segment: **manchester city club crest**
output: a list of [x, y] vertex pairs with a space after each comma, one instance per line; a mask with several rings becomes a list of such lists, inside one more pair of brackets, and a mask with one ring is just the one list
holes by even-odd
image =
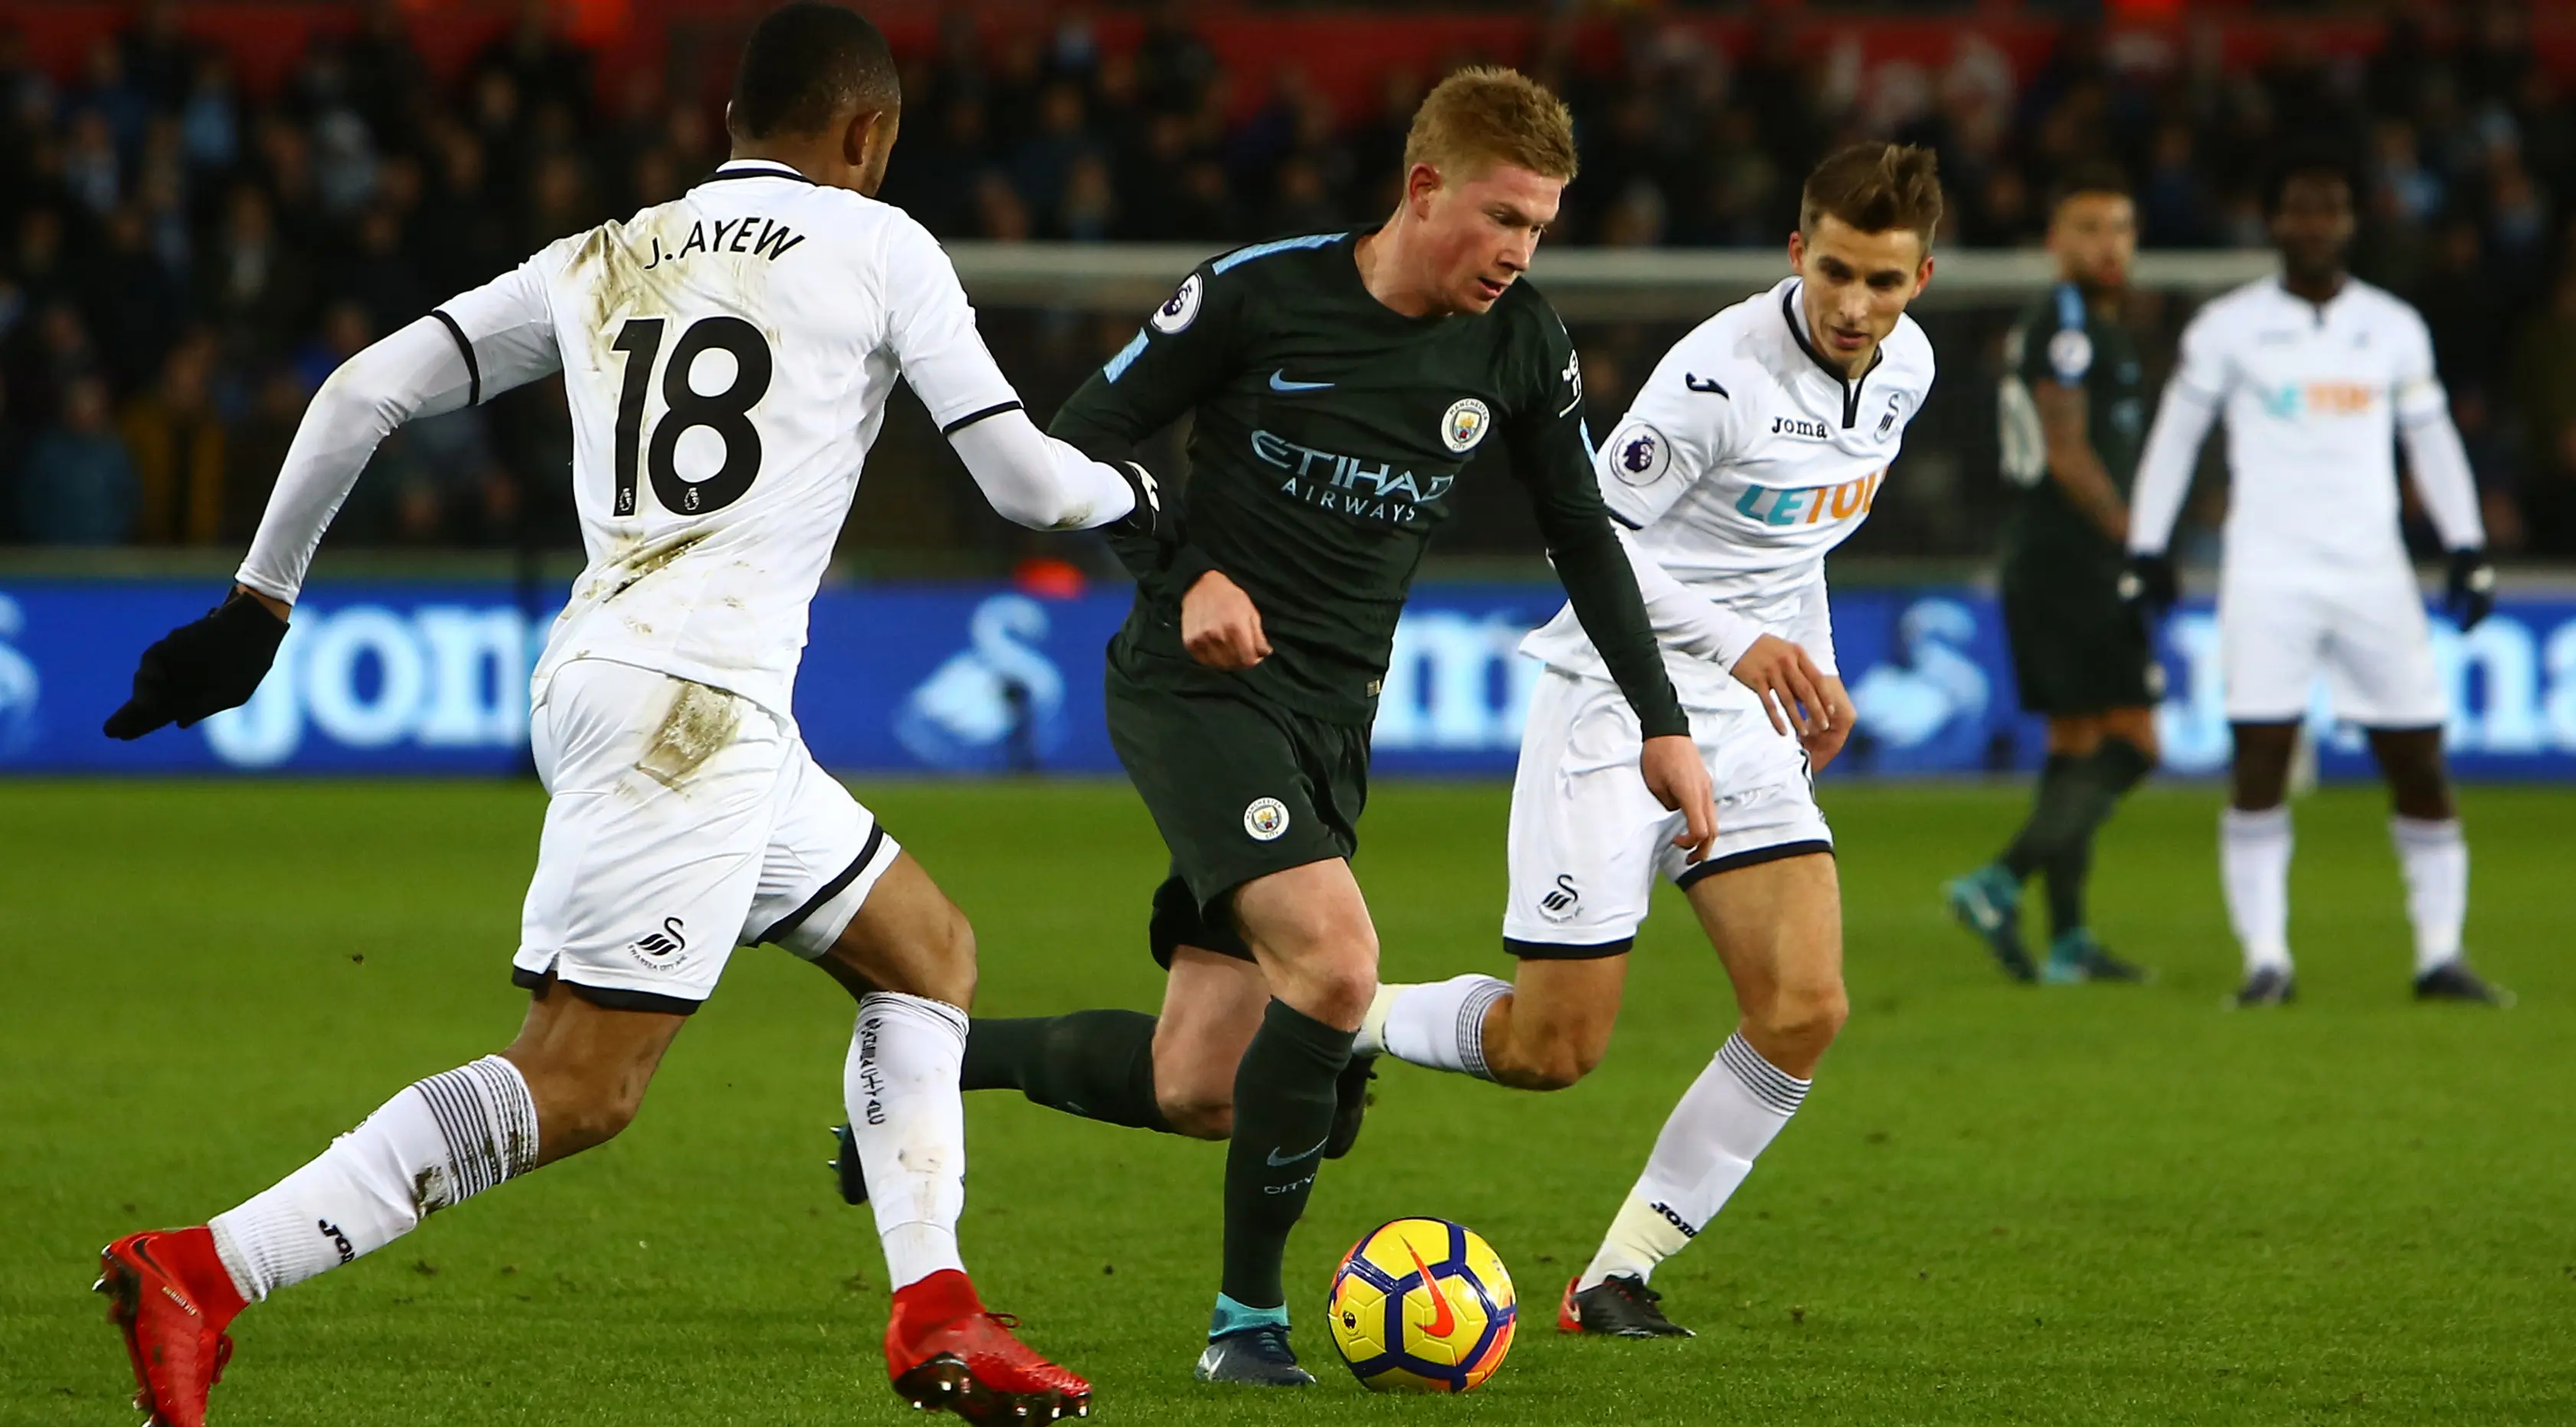
[[1453, 452], [1464, 453], [1474, 448], [1483, 438], [1490, 424], [1490, 409], [1479, 399], [1463, 398], [1449, 407], [1443, 419], [1441, 434], [1444, 444]]
[[1275, 840], [1287, 830], [1290, 820], [1289, 812], [1281, 801], [1272, 797], [1261, 797], [1247, 806], [1243, 820], [1246, 833], [1256, 840], [1266, 842]]

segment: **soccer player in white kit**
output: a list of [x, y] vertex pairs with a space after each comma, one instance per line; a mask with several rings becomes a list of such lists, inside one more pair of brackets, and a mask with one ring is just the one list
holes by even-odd
[[823, 968], [859, 999], [843, 1088], [894, 1289], [886, 1362], [898, 1394], [978, 1420], [1047, 1421], [1087, 1410], [1089, 1385], [1025, 1348], [978, 1300], [957, 1252], [966, 1150], [958, 1078], [975, 957], [966, 920], [868, 812], [812, 761], [790, 709], [811, 603], [898, 375], [910, 383], [998, 511], [1036, 529], [1151, 523], [1160, 506], [1147, 477], [1090, 460], [1035, 428], [985, 348], [949, 260], [918, 222], [874, 200], [899, 119], [900, 85], [883, 36], [851, 10], [801, 3], [770, 14], [748, 40], [728, 114], [734, 157], [683, 197], [564, 240], [362, 352], [331, 376], [306, 414], [231, 599], [152, 647], [108, 732], [127, 739], [241, 704], [265, 674], [321, 533], [380, 440], [405, 420], [455, 409], [561, 370], [573, 425], [575, 495], [589, 559], [532, 677], [534, 757], [550, 798], [512, 979], [534, 992], [522, 1029], [506, 1050], [408, 1086], [301, 1170], [202, 1227], [128, 1235], [103, 1252], [103, 1281], [154, 1422], [196, 1427], [232, 1346], [223, 1329], [244, 1305], [388, 1244], [431, 1213], [614, 1136], [630, 1121], [662, 1056], [738, 945], [777, 944]]
[[2226, 709], [2234, 737], [2230, 806], [2222, 816], [2222, 887], [2247, 970], [2236, 1005], [2281, 1005], [2296, 994], [2287, 933], [2287, 875], [2293, 839], [2285, 796], [2290, 764], [2318, 675], [2327, 679], [2335, 716], [2363, 727], [2394, 799], [2391, 833], [2403, 872], [2416, 949], [2414, 992], [2419, 998], [2502, 1004], [2507, 998], [2471, 970], [2461, 951], [2469, 864], [2441, 749], [2447, 697], [2433, 661], [2426, 612], [2400, 534], [2393, 445], [2403, 439], [2416, 489], [2450, 555], [2447, 604], [2465, 629], [2491, 608], [2493, 583], [2473, 480], [2419, 315], [2397, 297], [2348, 275], [2344, 256], [2355, 229], [2353, 182], [2338, 160], [2322, 153], [2291, 155], [2267, 184], [2267, 215], [2284, 271], [2212, 300], [2189, 325], [2140, 462], [2128, 539], [2132, 595], [2156, 611], [2172, 604], [2177, 586], [2166, 548], [2207, 429], [2224, 417], [2231, 485], [2218, 606]]
[[1647, 1281], [1655, 1266], [1703, 1230], [1806, 1097], [1816, 1065], [1847, 1016], [1833, 837], [1813, 797], [1812, 772], [1839, 751], [1855, 713], [1835, 669], [1823, 556], [1861, 525], [1934, 378], [1933, 349], [1903, 309], [1929, 278], [1942, 198], [1930, 151], [1872, 141], [1830, 155], [1806, 181], [1788, 280], [1703, 322], [1667, 352], [1596, 456], [1596, 474], [1614, 519], [1630, 530], [1630, 556], [1718, 799], [1718, 836], [1711, 856], [1688, 863], [1681, 820], [1648, 793], [1636, 769], [1640, 728], [1572, 614], [1563, 611], [1521, 646], [1546, 664], [1529, 707], [1511, 808], [1505, 948], [1521, 960], [1516, 984], [1480, 974], [1381, 989], [1363, 1026], [1359, 1050], [1533, 1090], [1566, 1088], [1600, 1062], [1620, 1005], [1629, 952], [1659, 876], [1683, 888], [1734, 984], [1741, 1023], [1678, 1103], [1592, 1262], [1566, 1286], [1560, 1330], [1627, 1337], [1688, 1335], [1663, 1314]]

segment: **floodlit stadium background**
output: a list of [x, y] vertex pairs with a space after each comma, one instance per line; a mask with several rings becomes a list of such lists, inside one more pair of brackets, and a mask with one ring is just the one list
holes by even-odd
[[[2146, 249], [2136, 317], [2159, 364], [2196, 301], [2268, 268], [2252, 188], [2265, 149], [2303, 132], [2343, 139], [2368, 179], [2358, 270], [2424, 309], [2509, 578], [2503, 612], [2472, 634], [2436, 633], [2456, 694], [2452, 752], [2471, 778], [2576, 777], [2576, 106], [2576, 22], [2508, 5], [2391, 6], [2373, 15], [2265, 5], [1600, 7], [869, 5], [906, 60], [908, 112], [886, 191], [951, 243], [1001, 362], [1043, 419], [1195, 258], [1239, 241], [1372, 219], [1385, 211], [1406, 115], [1428, 81], [1470, 59], [1514, 63], [1556, 84], [1577, 109], [1585, 168], [1534, 273], [1576, 327], [1594, 431], [1607, 430], [1661, 349], [1698, 317], [1774, 279], [1805, 165], [1840, 141], [1884, 134], [1937, 146], [1951, 193], [1939, 277], [1919, 310], [1943, 359], [1942, 381], [1860, 535], [1835, 560], [1838, 644], [1864, 723], [1837, 776], [1969, 771], [2035, 764], [2038, 726], [2018, 713], [1985, 567], [2011, 494], [1996, 474], [1994, 387], [2001, 330], [2050, 276], [2034, 245], [2051, 176], [2087, 155], [2115, 156], [2137, 178]], [[208, 602], [239, 555], [306, 396], [348, 352], [560, 235], [675, 194], [722, 156], [721, 91], [754, 5], [721, 0], [0, 5], [0, 771], [513, 771], [522, 759], [525, 661], [577, 563], [560, 390], [550, 382], [403, 432], [382, 449], [327, 543], [280, 671], [247, 710], [131, 747], [95, 735], [144, 642]], [[994, 517], [906, 397], [887, 423], [816, 618], [799, 711], [817, 754], [846, 770], [1113, 771], [1097, 708], [1098, 653], [1125, 600], [1115, 565], [1092, 539], [1030, 535]], [[1510, 768], [1528, 670], [1511, 645], [1555, 604], [1520, 497], [1496, 469], [1471, 480], [1405, 627], [1377, 738], [1385, 770], [1499, 774]], [[2204, 604], [2168, 624], [2168, 766], [2204, 774], [2224, 762], [2213, 630]], [[2213, 468], [2195, 495], [2181, 548], [2205, 565], [2225, 496]], [[2359, 773], [2367, 761], [2319, 710], [2323, 771]]]

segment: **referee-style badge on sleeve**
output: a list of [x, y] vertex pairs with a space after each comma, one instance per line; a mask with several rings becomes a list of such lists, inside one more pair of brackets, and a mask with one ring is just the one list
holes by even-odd
[[2058, 331], [2049, 340], [2047, 352], [2052, 369], [2062, 381], [2072, 382], [2080, 378], [2089, 370], [2093, 357], [2093, 346], [2088, 335], [2080, 329], [2066, 328]]
[[1176, 334], [1189, 326], [1199, 310], [1204, 288], [1203, 276], [1194, 272], [1184, 281], [1170, 298], [1156, 310], [1148, 322], [1154, 330], [1166, 334]]
[[1663, 477], [1670, 468], [1671, 456], [1669, 443], [1658, 429], [1644, 422], [1632, 422], [1615, 433], [1611, 442], [1612, 466], [1623, 483], [1640, 487], [1652, 485]]
[[1473, 398], [1463, 398], [1451, 405], [1444, 417], [1441, 433], [1444, 443], [1452, 452], [1463, 453], [1472, 449], [1481, 441], [1490, 423], [1490, 409], [1483, 401]]

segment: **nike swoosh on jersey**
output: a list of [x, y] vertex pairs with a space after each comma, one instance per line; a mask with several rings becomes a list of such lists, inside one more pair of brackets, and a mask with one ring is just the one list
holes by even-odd
[[1320, 1141], [1308, 1150], [1292, 1156], [1282, 1157], [1275, 1148], [1267, 1154], [1268, 1164], [1273, 1167], [1284, 1167], [1312, 1157], [1320, 1153], [1329, 1141], [1329, 1135], [1326, 1140]]
[[1330, 382], [1313, 382], [1292, 380], [1286, 377], [1284, 369], [1274, 371], [1269, 383], [1272, 390], [1284, 393], [1330, 389], [1334, 384]]

